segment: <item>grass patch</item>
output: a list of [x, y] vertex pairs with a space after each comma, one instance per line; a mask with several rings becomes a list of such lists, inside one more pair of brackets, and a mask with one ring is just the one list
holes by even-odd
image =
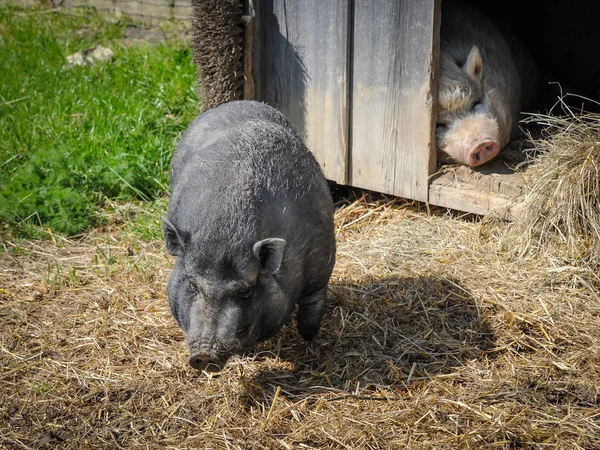
[[[97, 223], [100, 217], [95, 213], [106, 199], [151, 200], [167, 193], [169, 164], [176, 141], [197, 112], [198, 99], [194, 91], [195, 69], [188, 44], [172, 40], [156, 46], [125, 46], [118, 42], [124, 34], [125, 24], [110, 24], [91, 12], [83, 17], [29, 10], [0, 8], [0, 105], [0, 195], [0, 217], [22, 236], [38, 237], [44, 234], [41, 229], [50, 229], [55, 233], [73, 235]], [[116, 53], [113, 61], [85, 67], [65, 68], [66, 56], [99, 44], [109, 47]]]

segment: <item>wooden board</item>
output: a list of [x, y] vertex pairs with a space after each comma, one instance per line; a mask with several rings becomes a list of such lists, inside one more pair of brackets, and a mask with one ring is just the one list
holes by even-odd
[[[244, 45], [244, 51], [246, 52], [244, 56], [244, 75], [247, 80], [244, 90], [244, 99], [264, 101], [263, 89], [262, 89], [264, 74], [263, 57], [265, 44], [265, 40], [263, 22], [263, 13], [262, 2], [258, 2], [249, 0], [245, 0], [245, 9], [251, 15], [250, 24], [245, 28], [244, 37], [246, 41]], [[246, 42], [251, 39], [251, 43]]]
[[258, 54], [260, 53], [253, 50], [255, 33], [254, 28], [256, 20], [256, 12], [253, 5], [250, 0], [244, 0], [244, 16], [245, 20], [243, 50], [243, 70], [244, 74], [243, 95], [244, 99], [256, 99], [253, 71], [253, 56], [256, 52]]
[[523, 177], [520, 173], [516, 173], [500, 159], [475, 170], [465, 166], [452, 166], [444, 168], [440, 173], [433, 175], [429, 191], [429, 203], [435, 205], [472, 213], [484, 215], [492, 215], [507, 220], [517, 220], [522, 212], [522, 203], [525, 193], [525, 185]]
[[355, 0], [352, 64], [350, 170], [349, 185], [427, 202], [428, 198], [428, 177], [435, 171], [435, 114], [433, 98], [437, 96], [436, 74], [438, 62], [440, 5], [439, 0]]
[[267, 0], [253, 3], [260, 7], [256, 12], [259, 16], [253, 25], [255, 33], [259, 33], [260, 38], [254, 40], [253, 47], [258, 54], [253, 59], [255, 77], [254, 88], [256, 98], [281, 110], [301, 132], [309, 149], [314, 153], [324, 171], [327, 178], [342, 184], [347, 184], [348, 112], [348, 37], [350, 0], [304, 0], [300, 2], [290, 2], [283, 0]]

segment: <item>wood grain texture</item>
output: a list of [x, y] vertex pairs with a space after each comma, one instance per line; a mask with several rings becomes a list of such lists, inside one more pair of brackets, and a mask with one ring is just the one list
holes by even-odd
[[349, 183], [355, 186], [422, 201], [428, 201], [428, 178], [435, 168], [434, 99], [437, 94], [436, 76], [439, 35], [439, 0], [355, 0], [352, 78], [352, 112]]
[[501, 194], [490, 192], [484, 192], [467, 185], [451, 186], [432, 184], [429, 193], [431, 204], [461, 211], [482, 215], [497, 217], [504, 220], [518, 220], [522, 213], [523, 209], [522, 198], [513, 198]]
[[260, 74], [261, 80], [255, 83], [255, 94], [257, 98], [281, 110], [301, 132], [309, 149], [314, 153], [324, 171], [327, 178], [343, 184], [347, 183], [348, 113], [348, 37], [350, 0], [307, 0], [300, 2], [292, 2], [284, 0], [268, 0], [260, 3], [260, 20], [263, 36]]
[[517, 220], [522, 210], [522, 202], [526, 194], [526, 189], [523, 175], [513, 171], [503, 160], [496, 160], [491, 163], [475, 169], [460, 165], [444, 167], [441, 171], [432, 177], [429, 195], [429, 203], [435, 205], [478, 214], [492, 215], [507, 220]]
[[517, 197], [526, 194], [525, 182], [522, 173], [516, 172], [512, 169], [501, 159], [497, 159], [480, 167], [472, 168], [462, 165], [453, 165], [443, 167], [440, 172], [431, 177], [431, 184], [433, 184], [457, 187], [463, 185], [470, 186], [483, 192], [490, 192], [505, 195], [511, 197]]
[[244, 98], [252, 100], [264, 101], [263, 87], [264, 71], [264, 63], [263, 58], [265, 43], [264, 19], [263, 6], [264, 2], [253, 1], [254, 15], [252, 19], [252, 28], [250, 34], [252, 40], [251, 47], [251, 51], [250, 74], [245, 73], [245, 76], [251, 76], [252, 80], [252, 96], [244, 94]]
[[250, 0], [244, 0], [244, 13], [245, 19], [243, 53], [243, 69], [244, 75], [243, 94], [243, 98], [254, 100], [255, 98], [255, 93], [253, 71], [253, 40], [254, 30], [255, 12]]

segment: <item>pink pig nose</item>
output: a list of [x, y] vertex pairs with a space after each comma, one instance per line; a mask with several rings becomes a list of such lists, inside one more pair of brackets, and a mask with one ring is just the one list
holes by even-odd
[[489, 140], [491, 141], [485, 141], [479, 144], [470, 151], [467, 156], [469, 165], [475, 167], [483, 164], [491, 160], [496, 157], [499, 152], [499, 146], [497, 142]]

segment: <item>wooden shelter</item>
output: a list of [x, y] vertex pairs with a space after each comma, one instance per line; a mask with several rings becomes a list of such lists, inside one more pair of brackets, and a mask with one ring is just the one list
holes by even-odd
[[318, 159], [327, 178], [338, 183], [481, 214], [494, 210], [507, 218], [520, 190], [520, 176], [494, 166], [474, 171], [465, 167], [432, 178], [436, 170], [435, 132], [440, 16], [441, 0], [339, 0], [333, 1], [307, 0], [296, 2], [270, 0], [253, 3], [248, 11], [251, 23], [245, 30], [245, 74], [244, 97], [263, 101], [281, 110], [302, 132], [308, 146]]
[[[442, 0], [300, 0], [244, 0], [243, 69], [243, 98], [263, 101], [281, 110], [299, 129], [324, 170], [326, 177], [335, 182], [478, 214], [494, 213], [509, 220], [518, 216], [525, 189], [522, 176], [500, 159], [476, 169], [463, 166], [446, 168], [437, 174], [435, 131], [440, 25]], [[561, 75], [567, 60], [572, 68], [584, 67], [594, 87], [595, 77], [600, 75], [600, 63], [589, 69], [591, 58], [564, 59], [582, 53], [579, 27], [559, 22], [570, 15], [580, 22], [600, 9], [593, 0], [576, 0], [573, 4], [558, 0], [532, 0], [532, 11], [524, 13], [518, 0], [503, 0], [479, 5], [497, 19], [513, 25], [549, 65], [542, 68]], [[198, 54], [206, 47], [198, 46]]]

